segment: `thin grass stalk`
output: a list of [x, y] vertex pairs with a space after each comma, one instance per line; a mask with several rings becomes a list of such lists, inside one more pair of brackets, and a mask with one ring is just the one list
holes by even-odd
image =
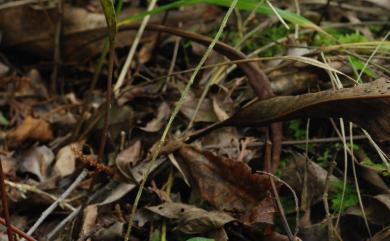
[[204, 55], [198, 64], [196, 68], [182, 93], [180, 98], [176, 104], [175, 108], [172, 113], [169, 120], [159, 141], [156, 148], [152, 153], [152, 157], [147, 169], [144, 173], [144, 177], [140, 185], [139, 190], [134, 201], [128, 226], [124, 240], [128, 241], [130, 238], [132, 227], [139, 201], [141, 197], [147, 178], [150, 173], [151, 169], [155, 162], [160, 151], [166, 140], [168, 133], [175, 118], [183, 104], [193, 83], [201, 67], [204, 63], [210, 54], [215, 45], [219, 39], [228, 20], [238, 1], [239, 0], [233, 0], [226, 14], [223, 19], [219, 29], [213, 40], [210, 44]]

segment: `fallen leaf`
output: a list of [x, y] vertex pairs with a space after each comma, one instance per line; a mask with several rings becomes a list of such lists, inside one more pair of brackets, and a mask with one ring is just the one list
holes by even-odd
[[167, 202], [157, 206], [149, 207], [147, 209], [164, 217], [171, 219], [177, 219], [178, 223], [178, 230], [179, 230], [185, 233], [192, 234], [205, 233], [223, 227], [227, 223], [234, 221], [236, 219], [226, 213], [219, 211], [207, 211], [198, 207], [181, 203]]
[[[81, 234], [83, 235], [87, 235], [90, 234], [91, 231], [95, 230], [96, 222], [98, 213], [98, 209], [96, 205], [89, 205], [84, 209], [83, 218], [83, 222], [81, 230]], [[90, 238], [86, 239], [86, 240], [90, 241], [91, 240]]]
[[[313, 201], [313, 203], [318, 201], [322, 199], [326, 180], [328, 172], [318, 164], [309, 159], [307, 160], [304, 155], [300, 154], [293, 153], [293, 157], [292, 160], [288, 160], [289, 165], [282, 170], [281, 178], [289, 184], [298, 194], [302, 193], [305, 166], [307, 161], [307, 194], [309, 199]], [[336, 182], [340, 180], [333, 175], [329, 175], [329, 182]], [[330, 184], [330, 190], [333, 191], [332, 187]]]
[[166, 102], [162, 102], [160, 106], [158, 108], [157, 115], [154, 119], [147, 123], [145, 127], [141, 127], [139, 128], [147, 132], [156, 132], [160, 130], [169, 118], [170, 114], [170, 110], [169, 106]]
[[372, 237], [371, 241], [385, 241], [390, 239], [390, 229], [389, 227], [385, 227], [384, 229], [377, 233]]
[[229, 116], [228, 115], [225, 111], [225, 110], [222, 109], [219, 102], [217, 98], [213, 98], [212, 101], [213, 109], [216, 115], [217, 116], [219, 121], [222, 121], [228, 119]]
[[[134, 113], [133, 109], [128, 106], [119, 106], [114, 104], [111, 108], [109, 117], [110, 121], [109, 128], [109, 138], [113, 141], [117, 140], [120, 136], [122, 131], [129, 131], [133, 125]], [[102, 130], [104, 126], [104, 115], [101, 115], [95, 118], [99, 118], [99, 119], [92, 131], [92, 139], [100, 137]], [[91, 122], [96, 121], [92, 118]]]
[[[194, 122], [213, 122], [218, 121], [218, 118], [214, 112], [213, 107], [212, 101], [209, 99], [205, 99], [201, 104], [199, 109], [195, 117]], [[190, 120], [191, 120], [193, 115], [195, 112], [199, 99], [195, 99], [187, 98], [185, 102], [184, 102], [180, 111], [184, 116]]]
[[75, 171], [76, 165], [77, 154], [74, 151], [73, 145], [80, 145], [77, 143], [72, 143], [60, 149], [57, 154], [56, 158], [56, 162], [54, 166], [54, 172], [61, 177], [64, 177], [71, 174]]
[[373, 82], [362, 84], [352, 88], [345, 88], [338, 90], [329, 90], [295, 96], [280, 96], [265, 100], [259, 100], [243, 108], [227, 120], [216, 125], [212, 128], [223, 126], [264, 126], [277, 121], [308, 117], [320, 118], [333, 117], [342, 117], [359, 125], [366, 130], [377, 139], [383, 141], [390, 140], [390, 79], [381, 78]]
[[118, 240], [123, 239], [123, 235], [125, 223], [119, 222], [115, 222], [114, 224], [107, 228], [102, 228], [98, 230], [95, 236], [99, 238], [99, 240]]
[[[123, 197], [137, 186], [132, 178], [133, 177], [138, 184], [142, 181], [144, 173], [149, 166], [149, 162], [140, 162], [138, 165], [131, 169], [127, 169], [127, 171], [132, 173], [126, 173], [118, 172], [118, 170], [115, 170], [114, 178], [113, 179], [123, 183], [116, 182], [116, 184], [107, 194], [104, 200], [97, 205], [105, 205], [117, 201]], [[153, 165], [150, 170], [153, 171], [163, 163], [167, 159], [163, 158], [158, 158]]]
[[40, 141], [47, 141], [53, 139], [53, 133], [50, 127], [49, 123], [42, 119], [37, 119], [29, 116], [22, 122], [23, 123], [14, 130], [10, 131], [7, 135], [7, 141], [10, 146], [14, 146], [22, 142], [27, 139], [30, 139]]
[[273, 216], [275, 212], [272, 199], [269, 192], [270, 188], [269, 180], [268, 176], [252, 173], [251, 170], [245, 163], [218, 157], [209, 152], [197, 150], [189, 146], [184, 146], [178, 151], [182, 158], [178, 159], [179, 163], [186, 171], [192, 185], [198, 189], [203, 198], [218, 209], [223, 211], [227, 211], [246, 225], [259, 224], [273, 224]]
[[[384, 226], [390, 225], [390, 221], [388, 218], [390, 214], [390, 194], [380, 194], [382, 195], [370, 196], [362, 196], [366, 216], [369, 223], [377, 225]], [[345, 211], [345, 216], [355, 216], [363, 219], [363, 216], [360, 207], [351, 207]]]
[[[8, 7], [0, 9], [0, 29], [2, 29], [2, 45], [8, 48], [16, 48], [35, 55], [50, 58], [53, 56], [54, 47], [53, 34], [57, 23], [59, 18], [56, 7], [48, 9], [42, 9], [32, 8], [30, 3], [25, 5], [17, 5], [13, 7]], [[78, 7], [65, 3], [63, 11], [63, 37], [61, 40], [63, 60], [67, 62], [74, 62], [79, 63], [88, 59], [101, 53], [102, 45], [106, 31], [106, 21], [103, 13], [99, 12], [91, 12], [82, 7]], [[208, 16], [204, 16], [206, 11], [211, 6], [203, 5], [198, 5], [191, 8], [180, 11], [172, 11], [166, 19], [164, 13], [154, 14], [151, 18], [150, 23], [159, 23], [164, 19], [166, 25], [176, 26], [178, 22], [182, 22], [184, 27], [191, 28], [195, 30], [203, 30], [204, 26], [203, 21], [204, 17], [211, 20], [217, 17], [215, 13]], [[134, 31], [120, 31], [117, 35], [115, 47], [124, 47], [130, 45], [136, 34]], [[125, 7], [118, 19], [122, 19], [130, 16], [134, 16], [146, 10], [142, 8], [130, 7]], [[141, 42], [155, 39], [156, 33], [144, 32]], [[27, 15], [30, 21], [25, 21]], [[14, 21], [6, 21], [10, 19]]]
[[9, 67], [1, 62], [0, 63], [0, 77], [5, 76], [9, 71]]
[[17, 160], [11, 156], [10, 155], [6, 155], [0, 154], [0, 159], [3, 170], [4, 175], [12, 177], [15, 176], [17, 168]]
[[126, 149], [119, 153], [115, 161], [116, 168], [120, 171], [123, 172], [127, 173], [131, 171], [131, 167], [132, 168], [140, 161], [141, 147], [141, 142], [142, 141], [138, 140], [131, 145]]
[[49, 166], [50, 166], [54, 159], [54, 153], [46, 146], [38, 146], [40, 147], [35, 147], [30, 150], [24, 155], [22, 159], [21, 170], [23, 172], [28, 172], [34, 174], [41, 182], [47, 179]]

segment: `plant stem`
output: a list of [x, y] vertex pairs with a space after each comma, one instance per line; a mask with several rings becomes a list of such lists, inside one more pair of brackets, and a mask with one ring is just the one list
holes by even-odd
[[0, 160], [0, 176], [1, 194], [3, 209], [3, 213], [5, 221], [5, 225], [7, 228], [8, 241], [13, 241], [13, 234], [10, 221], [10, 217], [8, 205], [8, 199], [5, 187], [5, 179], [2, 164], [1, 157]]
[[130, 238], [133, 222], [135, 217], [135, 213], [137, 209], [147, 178], [151, 170], [151, 168], [156, 160], [164, 143], [165, 143], [166, 137], [174, 120], [185, 100], [192, 85], [202, 65], [204, 64], [214, 47], [220, 37], [227, 22], [229, 17], [237, 4], [238, 0], [233, 0], [223, 20], [217, 33], [200, 61], [197, 66], [181, 95], [181, 97], [177, 102], [175, 108], [172, 113], [168, 122], [161, 137], [156, 149], [152, 153], [152, 158], [149, 165], [147, 169], [144, 173], [144, 177], [140, 185], [139, 190], [134, 201], [128, 226], [124, 240], [128, 241]]

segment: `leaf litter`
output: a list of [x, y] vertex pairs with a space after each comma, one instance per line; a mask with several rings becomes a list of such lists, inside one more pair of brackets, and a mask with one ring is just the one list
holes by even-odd
[[[192, 69], [202, 57], [225, 13], [221, 6], [230, 6], [231, 1], [198, 1], [158, 3], [140, 39], [140, 43], [118, 95], [107, 105], [105, 81], [112, 75], [115, 82], [123, 64], [145, 10], [142, 1], [120, 1], [115, 5], [106, 0], [103, 12], [98, 2], [88, 1], [78, 4], [63, 1], [65, 5], [3, 1], [0, 5], [0, 26], [2, 33], [0, 57], [0, 155], [4, 178], [3, 207], [8, 199], [10, 217], [4, 217], [1, 239], [10, 238], [6, 231], [8, 221], [19, 230], [13, 232], [30, 241], [33, 237], [48, 240], [61, 240], [65, 237], [82, 240], [116, 240], [125, 238], [129, 220], [135, 220], [130, 239], [149, 240], [229, 240], [292, 240], [288, 230], [298, 225], [300, 232], [295, 235], [302, 240], [330, 240], [336, 237], [348, 240], [387, 240], [390, 235], [386, 218], [389, 208], [389, 170], [388, 161], [390, 132], [389, 121], [390, 82], [388, 67], [386, 29], [381, 21], [389, 19], [386, 14], [379, 19], [375, 12], [386, 6], [383, 2], [368, 1], [356, 4], [350, 1], [337, 6], [332, 3], [322, 13], [318, 9], [327, 2], [299, 1], [299, 8], [280, 2], [264, 3], [249, 1], [239, 4], [212, 56], [191, 89], [155, 162], [150, 163], [162, 133], [191, 74], [182, 70]], [[358, 179], [354, 181], [351, 170], [345, 174], [342, 144], [328, 118], [342, 118], [351, 123], [348, 163], [355, 162]], [[346, 88], [334, 90], [324, 70], [337, 74]], [[298, 207], [285, 187], [272, 178], [273, 173], [285, 181], [301, 199]], [[260, 57], [277, 56], [278, 60], [239, 62], [255, 53]], [[108, 33], [112, 42], [112, 58], [106, 58], [103, 48]], [[239, 69], [214, 66], [225, 59], [237, 62]], [[340, 189], [344, 175], [347, 175], [347, 191], [342, 199]], [[321, 52], [333, 61], [329, 64], [320, 62]], [[133, 217], [131, 211], [137, 198], [140, 204]], [[335, 220], [339, 207], [343, 207], [340, 222]], [[297, 224], [294, 220], [298, 210], [304, 212]], [[146, 184], [138, 198], [139, 184], [145, 180]], [[361, 127], [372, 137], [372, 141], [360, 137], [365, 135]], [[357, 203], [357, 191], [362, 195], [362, 206]], [[280, 15], [273, 21], [268, 21], [276, 12]], [[348, 11], [345, 19], [338, 8]], [[259, 24], [264, 31], [254, 31]], [[273, 149], [269, 160], [267, 148]], [[106, 71], [111, 63], [114, 71]], [[272, 174], [257, 172], [265, 169]], [[285, 29], [285, 20], [291, 30]], [[377, 46], [379, 52], [371, 54]]]

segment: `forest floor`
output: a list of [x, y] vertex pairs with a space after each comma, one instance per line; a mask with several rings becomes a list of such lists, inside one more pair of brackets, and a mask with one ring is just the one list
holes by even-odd
[[120, 1], [2, 0], [0, 4], [0, 153], [1, 215], [0, 240], [93, 240], [206, 241], [303, 240], [390, 241], [390, 40], [390, 2], [377, 0], [353, 1], [308, 0], [302, 1], [234, 0]]

